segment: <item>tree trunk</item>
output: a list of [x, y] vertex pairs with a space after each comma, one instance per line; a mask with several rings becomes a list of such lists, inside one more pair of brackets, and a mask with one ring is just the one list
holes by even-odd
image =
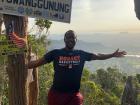
[[38, 85], [38, 71], [35, 67], [35, 69], [33, 69], [32, 74], [33, 77], [33, 81], [29, 82], [29, 105], [37, 105], [38, 103], [38, 94], [39, 90]]
[[[29, 99], [29, 105], [37, 105], [38, 103], [38, 95], [39, 91], [38, 80], [38, 72], [37, 68], [33, 68], [33, 69], [28, 70], [28, 76], [29, 90], [29, 97], [28, 95]], [[29, 52], [28, 59], [29, 62], [37, 59], [37, 52], [36, 54], [32, 53], [32, 49], [30, 45], [28, 45], [29, 47], [28, 46], [29, 49], [28, 54]]]
[[[27, 63], [26, 55], [27, 54], [24, 53], [20, 54], [12, 55], [8, 56], [8, 66], [7, 70], [9, 78], [9, 105], [28, 105], [28, 99], [27, 95], [28, 97], [27, 86], [28, 88], [27, 81], [27, 69], [25, 67], [25, 63]], [[12, 20], [14, 23], [14, 31], [19, 35], [21, 36], [19, 37], [25, 38], [27, 34], [26, 35], [27, 31], [28, 18], [24, 17], [15, 16], [9, 15], [4, 15], [4, 21], [6, 29], [6, 33], [8, 36], [8, 30], [7, 28], [9, 24]]]

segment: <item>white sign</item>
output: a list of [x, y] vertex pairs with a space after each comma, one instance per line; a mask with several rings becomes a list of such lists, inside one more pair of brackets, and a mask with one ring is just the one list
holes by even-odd
[[22, 16], [27, 16], [32, 17], [43, 18], [55, 21], [70, 23], [71, 13], [72, 4], [72, 0], [0, 0], [0, 13], [7, 14]]

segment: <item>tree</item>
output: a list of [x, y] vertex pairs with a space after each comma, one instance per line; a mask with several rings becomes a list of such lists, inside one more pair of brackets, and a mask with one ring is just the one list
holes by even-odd
[[106, 71], [103, 69], [98, 69], [97, 72], [97, 78], [96, 76], [97, 80], [96, 78], [97, 83], [101, 85], [101, 87], [105, 90], [107, 90], [109, 87], [110, 82], [108, 81], [110, 81], [107, 71]]
[[123, 74], [121, 74], [117, 68], [113, 68], [109, 67], [106, 69], [108, 70], [100, 69], [96, 71], [97, 73], [96, 78], [96, 82], [100, 84], [104, 90], [112, 90], [117, 88], [117, 84], [120, 82], [122, 82], [123, 78]]
[[[33, 68], [33, 69], [28, 70], [28, 74], [29, 80], [28, 78], [29, 88], [28, 86], [29, 92], [29, 96], [28, 94], [29, 101], [29, 105], [37, 105], [38, 103], [38, 96], [39, 90], [38, 86], [39, 88], [38, 79], [38, 69], [37, 68]], [[28, 56], [28, 60], [29, 62], [33, 60], [36, 60], [37, 58], [37, 53], [32, 53], [32, 49], [30, 45], [29, 47], [29, 49], [28, 54], [29, 52]]]
[[137, 77], [139, 84], [140, 82], [140, 74], [136, 74], [136, 79]]
[[46, 30], [46, 33], [48, 33], [48, 31], [52, 23], [51, 21], [42, 19], [35, 19], [35, 23], [38, 27], [40, 32], [40, 36], [42, 32], [44, 30]]
[[47, 99], [48, 96], [47, 95], [49, 91], [53, 81], [53, 76], [54, 72], [53, 69], [53, 65], [51, 64], [47, 64], [45, 65], [41, 67], [40, 66], [39, 79], [39, 84], [40, 82], [39, 88], [40, 92], [39, 93], [39, 104], [37, 105], [46, 105], [47, 101], [48, 97]]
[[[94, 77], [95, 75], [86, 69], [84, 69], [82, 77], [81, 85], [81, 89], [80, 90], [84, 97], [84, 105], [119, 105], [119, 98], [113, 94], [111, 94], [107, 92], [103, 89], [101, 88], [100, 84], [98, 84], [94, 82], [91, 80], [89, 79], [93, 79], [96, 77]], [[93, 78], [90, 77], [92, 76]]]
[[[30, 83], [32, 84], [36, 84], [35, 83], [39, 81], [39, 93], [38, 101], [38, 105], [46, 105], [47, 100], [46, 96], [48, 92], [52, 82], [53, 76], [53, 65], [51, 64], [46, 64], [48, 65], [44, 65], [38, 68], [39, 69], [39, 73], [35, 74], [38, 77], [34, 79], [36, 80]], [[46, 46], [46, 36], [42, 35], [40, 37], [36, 37], [33, 35], [29, 35], [28, 38], [28, 40], [32, 48], [32, 53], [36, 53], [36, 51], [39, 58], [41, 55], [41, 58], [46, 51], [46, 47], [43, 46]], [[32, 94], [36, 94], [36, 90], [34, 89], [37, 89], [31, 86], [30, 90], [34, 93]], [[30, 100], [32, 98], [31, 96]], [[34, 86], [36, 85], [32, 85]], [[39, 80], [38, 79], [39, 77]]]
[[[51, 81], [49, 80], [44, 78], [47, 77], [49, 77], [49, 75], [45, 75], [45, 76], [44, 75], [46, 72], [42, 70], [40, 70], [41, 72], [40, 74], [39, 72], [40, 83], [40, 87], [38, 84], [38, 72], [35, 68], [33, 71], [29, 71], [32, 72], [34, 80], [29, 83], [29, 94], [30, 92], [29, 99], [29, 105], [37, 105], [38, 93], [39, 92], [38, 85], [40, 88], [40, 92], [41, 90], [39, 97], [39, 104], [44, 105], [46, 105], [46, 92], [44, 92], [48, 89], [46, 89], [48, 85], [48, 84], [46, 86], [46, 83], [51, 83], [47, 81]], [[30, 53], [29, 55], [31, 56], [30, 54], [35, 54], [39, 57], [43, 55], [46, 51], [46, 45], [49, 43], [46, 43], [47, 37], [48, 36], [44, 35], [40, 34], [38, 38], [34, 35], [32, 35], [28, 36], [28, 42], [29, 48], [33, 50], [30, 50]], [[53, 22], [47, 21], [49, 20], [37, 19], [35, 24], [36, 24], [39, 29], [40, 27], [40, 33], [45, 29], [48, 30], [45, 32], [48, 32], [49, 29], [52, 23]], [[45, 67], [44, 65], [43, 68], [43, 69], [47, 69], [47, 71], [50, 70], [50, 66]], [[40, 75], [43, 71], [43, 76], [41, 75]], [[43, 67], [39, 68], [41, 69]], [[52, 76], [51, 77], [52, 79]]]

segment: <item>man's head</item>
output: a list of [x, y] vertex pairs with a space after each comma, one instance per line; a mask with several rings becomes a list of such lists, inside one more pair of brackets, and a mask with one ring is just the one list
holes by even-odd
[[73, 30], [70, 30], [66, 32], [64, 37], [65, 47], [68, 49], [73, 49], [76, 43], [77, 39], [77, 38]]

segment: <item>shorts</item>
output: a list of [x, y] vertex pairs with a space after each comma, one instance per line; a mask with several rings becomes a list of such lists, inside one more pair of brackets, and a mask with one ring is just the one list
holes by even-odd
[[83, 97], [81, 93], [80, 92], [72, 93], [63, 93], [50, 89], [49, 93], [48, 94], [48, 105], [83, 105]]

